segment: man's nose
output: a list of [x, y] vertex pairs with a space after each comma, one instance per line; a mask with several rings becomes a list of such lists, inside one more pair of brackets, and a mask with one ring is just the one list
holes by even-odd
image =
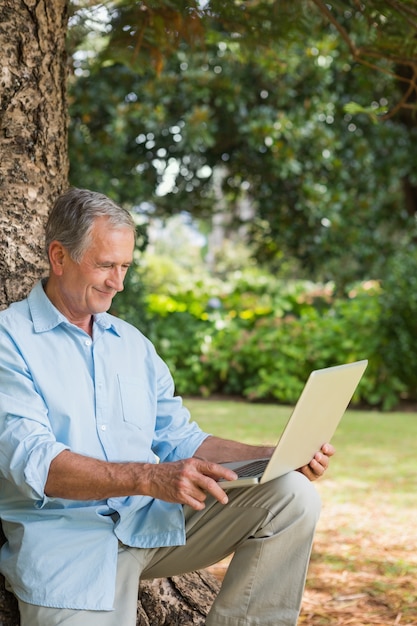
[[107, 280], [107, 285], [113, 289], [118, 292], [122, 291], [124, 287], [124, 280], [125, 274], [122, 268], [113, 268], [111, 273]]

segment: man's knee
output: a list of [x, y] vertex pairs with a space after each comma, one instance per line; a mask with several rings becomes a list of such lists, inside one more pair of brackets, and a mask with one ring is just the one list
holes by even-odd
[[313, 517], [317, 520], [320, 514], [321, 508], [321, 502], [319, 494], [313, 483], [305, 476], [301, 472], [295, 471], [289, 473], [282, 477], [284, 481], [284, 488], [293, 496], [295, 504], [301, 507], [301, 509], [309, 511]]
[[300, 472], [296, 471], [289, 473], [282, 477], [284, 484], [284, 488], [293, 499], [294, 507], [299, 508], [300, 512], [307, 512], [311, 518], [317, 522], [321, 508], [321, 501], [317, 490], [313, 483]]
[[320, 515], [321, 503], [319, 495], [315, 487], [304, 475], [299, 472], [291, 472], [283, 476], [269, 482], [262, 486], [264, 493], [264, 503], [269, 510], [272, 518], [268, 524], [269, 530], [274, 528], [273, 533], [278, 532], [295, 524], [298, 528], [298, 532], [302, 532], [303, 528], [308, 535], [314, 530]]

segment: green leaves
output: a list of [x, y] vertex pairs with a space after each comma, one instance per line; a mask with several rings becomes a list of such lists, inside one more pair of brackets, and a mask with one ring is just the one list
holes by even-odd
[[348, 102], [344, 107], [344, 111], [352, 116], [360, 114], [364, 114], [368, 116], [375, 124], [380, 120], [382, 116], [386, 114], [388, 110], [387, 106], [373, 106], [373, 105], [366, 107], [362, 106], [355, 102]]
[[132, 281], [115, 300], [116, 311], [143, 330], [153, 342], [173, 372], [178, 392], [187, 395], [206, 395], [221, 393], [264, 401], [270, 400], [291, 404], [295, 402], [310, 371], [314, 369], [366, 358], [370, 360], [365, 378], [354, 400], [387, 409], [396, 405], [401, 398], [416, 399], [417, 356], [413, 348], [416, 297], [406, 295], [417, 279], [407, 279], [408, 270], [416, 277], [415, 259], [403, 265], [400, 259], [390, 269], [390, 278], [386, 285], [373, 280], [352, 285], [345, 297], [336, 295], [334, 285], [285, 280], [255, 268], [239, 272], [230, 272], [220, 280], [209, 275], [201, 264], [186, 268], [161, 256], [155, 257], [147, 253], [141, 264], [139, 282]]
[[[99, 189], [127, 206], [151, 208], [154, 215], [170, 215], [185, 211], [209, 224], [219, 212], [224, 214], [225, 237], [240, 235], [252, 248], [257, 261], [276, 271], [288, 263], [296, 267], [299, 276], [320, 281], [334, 280], [341, 294], [352, 281], [384, 277], [385, 260], [400, 245], [408, 244], [414, 221], [417, 150], [416, 123], [409, 108], [415, 61], [410, 43], [416, 2], [345, 2], [221, 2], [193, 3], [121, 0], [108, 7], [107, 25], [101, 36], [106, 46], [105, 63], [99, 46], [93, 45], [76, 58], [76, 76], [71, 79], [70, 174], [72, 184]], [[389, 117], [399, 107], [402, 117]], [[405, 53], [409, 64], [399, 66]], [[354, 40], [355, 55], [347, 43]], [[396, 50], [395, 63], [390, 55]]]

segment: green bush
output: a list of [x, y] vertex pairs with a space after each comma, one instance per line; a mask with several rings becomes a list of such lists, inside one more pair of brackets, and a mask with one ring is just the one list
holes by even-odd
[[227, 393], [239, 394], [253, 400], [274, 400], [292, 404], [297, 398], [311, 370], [365, 358], [370, 359], [368, 382], [359, 388], [355, 400], [375, 404], [381, 404], [390, 391], [379, 380], [377, 369], [378, 340], [377, 336], [378, 320], [378, 286], [373, 284], [372, 289], [361, 288], [347, 300], [337, 300], [323, 311], [315, 307], [314, 303], [305, 304], [300, 315], [289, 314], [259, 319], [250, 330], [244, 329], [235, 321], [213, 337], [210, 353], [205, 357], [208, 368], [217, 371], [222, 382], [221, 390]]
[[[158, 279], [144, 268], [128, 283], [127, 294], [119, 301], [119, 312], [146, 332], [173, 373], [178, 393], [188, 395], [228, 394], [256, 401], [274, 401], [290, 404], [295, 402], [311, 370], [367, 358], [370, 364], [352, 401], [389, 409], [402, 398], [416, 398], [417, 370], [413, 347], [414, 321], [417, 316], [417, 255], [395, 258], [383, 286], [374, 280], [354, 286], [346, 297], [335, 297], [332, 285], [316, 285], [302, 281], [283, 282], [255, 268], [230, 274], [227, 280], [219, 281], [205, 273], [201, 268], [179, 269], [172, 261], [155, 265], [158, 269]], [[139, 296], [136, 320], [133, 287]]]
[[386, 277], [383, 282], [379, 301], [381, 312], [378, 331], [380, 335], [380, 356], [386, 377], [390, 376], [390, 386], [395, 381], [396, 389], [409, 400], [417, 400], [417, 356], [415, 343], [416, 339], [417, 301], [417, 249], [411, 247], [406, 251], [401, 251], [387, 262]]

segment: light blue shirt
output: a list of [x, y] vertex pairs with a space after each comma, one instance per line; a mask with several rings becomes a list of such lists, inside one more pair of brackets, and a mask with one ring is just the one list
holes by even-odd
[[[64, 608], [98, 610], [111, 610], [113, 606], [118, 545], [118, 538], [127, 545], [146, 548], [182, 544], [186, 541], [182, 506], [142, 496], [121, 497], [100, 501], [79, 501], [46, 497], [44, 489], [51, 461], [65, 449], [99, 459], [115, 462], [168, 462], [192, 456], [207, 435], [193, 422], [179, 397], [175, 397], [172, 377], [150, 342], [134, 327], [106, 313], [94, 316], [93, 338], [71, 323], [51, 304], [39, 282], [27, 298], [0, 313], [0, 515], [7, 540], [0, 553], [0, 569], [19, 598], [28, 603]], [[120, 520], [115, 524], [108, 513], [119, 512]]]

